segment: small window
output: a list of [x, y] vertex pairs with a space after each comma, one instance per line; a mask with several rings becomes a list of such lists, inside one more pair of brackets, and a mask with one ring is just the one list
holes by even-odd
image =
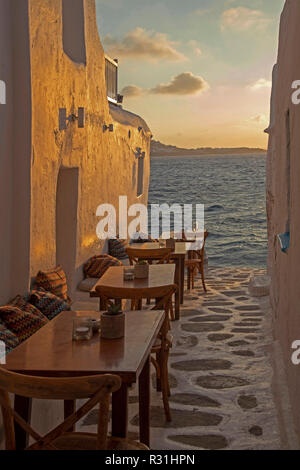
[[142, 195], [144, 191], [144, 157], [140, 157], [138, 160], [138, 168], [137, 187], [137, 195], [138, 197]]
[[62, 0], [63, 29], [63, 47], [64, 51], [69, 57], [73, 61], [77, 63], [86, 64], [85, 30], [84, 19], [84, 7], [83, 0]]

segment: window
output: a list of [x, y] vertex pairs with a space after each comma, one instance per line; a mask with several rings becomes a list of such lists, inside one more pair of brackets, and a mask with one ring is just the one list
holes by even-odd
[[138, 197], [142, 195], [144, 191], [144, 162], [145, 154], [143, 153], [138, 159], [138, 166], [137, 189], [137, 195]]
[[63, 47], [64, 51], [72, 61], [82, 64], [86, 64], [85, 30], [84, 19], [84, 7], [83, 0], [62, 0], [63, 29]]
[[0, 80], [0, 104], [6, 104], [6, 85], [4, 81], [2, 80]]

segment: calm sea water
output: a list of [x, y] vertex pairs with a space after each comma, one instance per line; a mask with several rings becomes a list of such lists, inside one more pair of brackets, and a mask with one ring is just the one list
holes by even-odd
[[265, 179], [266, 157], [261, 155], [237, 156], [178, 157], [169, 158], [163, 157], [151, 158], [151, 180], [149, 198], [149, 204], [175, 203], [186, 204], [205, 204], [205, 225], [210, 234], [207, 240], [207, 252], [210, 266], [246, 266], [263, 268], [266, 264], [267, 250], [267, 236], [265, 198]]

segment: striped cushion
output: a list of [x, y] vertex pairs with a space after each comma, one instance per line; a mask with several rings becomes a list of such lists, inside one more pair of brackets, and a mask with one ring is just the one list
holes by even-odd
[[123, 264], [121, 261], [109, 255], [99, 255], [93, 257], [86, 263], [84, 267], [84, 271], [85, 277], [94, 278], [101, 278], [108, 268], [112, 266], [122, 266]]
[[119, 259], [123, 259], [127, 257], [126, 250], [128, 246], [128, 241], [126, 240], [114, 239], [110, 239], [109, 238], [108, 243], [109, 254], [114, 257]]
[[23, 311], [19, 308], [11, 305], [0, 307], [0, 321], [11, 331], [17, 336], [20, 342], [21, 342], [27, 339], [49, 321], [43, 315], [41, 319], [41, 312], [39, 312], [39, 315]]
[[67, 288], [67, 282], [65, 273], [61, 267], [61, 265], [55, 268], [48, 271], [39, 271], [36, 277], [35, 282], [35, 288], [39, 289], [40, 288], [44, 289], [45, 291], [50, 292], [58, 297], [62, 298], [63, 300], [68, 301]]
[[[5, 353], [7, 354], [13, 349], [18, 346], [19, 342], [19, 341], [16, 335], [11, 331], [2, 323], [0, 323], [0, 341], [4, 342], [5, 346]], [[1, 347], [0, 349], [0, 355], [1, 353]], [[1, 355], [0, 358], [1, 360]]]
[[42, 320], [44, 320], [45, 319], [43, 314], [37, 307], [30, 303], [30, 301], [18, 295], [13, 300], [9, 302], [9, 305], [13, 306], [18, 308], [24, 312], [32, 314], [37, 317], [38, 317]]
[[29, 295], [28, 301], [37, 308], [50, 320], [54, 318], [63, 311], [69, 310], [70, 308], [67, 302], [51, 293], [46, 291], [43, 289], [36, 290], [32, 290]]

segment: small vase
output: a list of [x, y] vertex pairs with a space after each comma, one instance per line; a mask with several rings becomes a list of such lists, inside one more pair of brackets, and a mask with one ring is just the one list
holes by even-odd
[[110, 315], [103, 313], [101, 317], [101, 338], [106, 339], [119, 339], [124, 337], [125, 333], [125, 314], [123, 312], [117, 315]]
[[141, 264], [136, 264], [134, 267], [134, 274], [136, 279], [144, 279], [148, 278], [149, 274], [149, 264], [145, 264], [139, 265]]

